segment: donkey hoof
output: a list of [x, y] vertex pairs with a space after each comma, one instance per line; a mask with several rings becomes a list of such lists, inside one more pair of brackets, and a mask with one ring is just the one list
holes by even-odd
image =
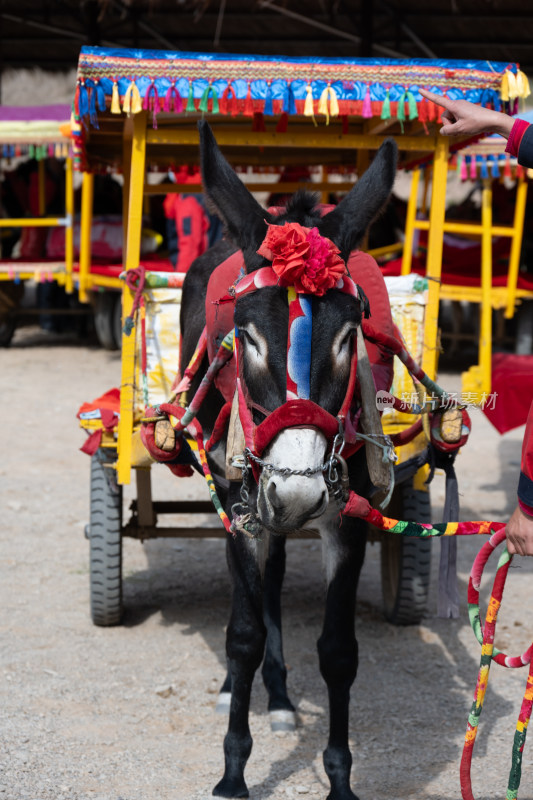
[[229, 714], [231, 701], [231, 692], [227, 692], [221, 691], [218, 696], [215, 708], [216, 713], [225, 715]]
[[238, 798], [249, 798], [249, 793], [246, 784], [243, 779], [236, 779], [232, 780], [224, 777], [215, 787], [212, 792], [213, 796], [228, 798], [231, 800], [235, 800]]
[[294, 711], [281, 709], [277, 710], [269, 711], [271, 725], [271, 729], [274, 733], [279, 731], [288, 732], [295, 731], [296, 727], [296, 716]]

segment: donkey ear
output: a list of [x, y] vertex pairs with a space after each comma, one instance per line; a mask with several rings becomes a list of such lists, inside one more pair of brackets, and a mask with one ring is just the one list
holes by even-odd
[[208, 123], [202, 120], [198, 124], [200, 143], [201, 168], [204, 190], [234, 241], [243, 252], [248, 269], [253, 269], [261, 263], [263, 259], [255, 254], [267, 232], [267, 223], [272, 221], [270, 215], [254, 198], [236, 174], [221, 152]]
[[390, 195], [395, 179], [397, 159], [397, 146], [393, 139], [387, 139], [380, 147], [371, 165], [335, 209], [325, 216], [320, 227], [321, 234], [331, 239], [340, 249], [342, 258], [346, 260], [353, 249], [357, 247], [371, 223], [384, 207]]

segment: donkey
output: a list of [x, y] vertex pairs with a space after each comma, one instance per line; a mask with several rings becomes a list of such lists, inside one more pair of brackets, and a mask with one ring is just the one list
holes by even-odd
[[[229, 676], [224, 688], [231, 691], [228, 731], [224, 739], [225, 772], [212, 794], [228, 798], [249, 796], [243, 772], [253, 746], [248, 721], [252, 680], [264, 657], [263, 676], [269, 696], [269, 709], [282, 723], [295, 712], [287, 694], [281, 637], [280, 594], [285, 562], [284, 538], [308, 525], [321, 535], [327, 587], [323, 628], [318, 644], [319, 666], [328, 689], [330, 728], [323, 761], [332, 788], [328, 800], [358, 800], [350, 787], [351, 755], [348, 744], [348, 712], [350, 689], [357, 672], [358, 650], [354, 627], [357, 582], [365, 554], [366, 532], [363, 521], [338, 516], [346, 486], [367, 497], [372, 489], [363, 448], [347, 448], [344, 459], [339, 452], [344, 442], [343, 421], [361, 402], [355, 383], [358, 329], [368, 303], [349, 275], [345, 264], [390, 196], [396, 169], [396, 146], [392, 139], [384, 142], [368, 170], [335, 209], [323, 216], [314, 195], [298, 192], [279, 216], [264, 210], [246, 189], [220, 151], [207, 123], [199, 122], [201, 162], [204, 190], [223, 222], [229, 236], [193, 263], [183, 285], [181, 320], [181, 374], [189, 362], [207, 318], [229, 309], [237, 347], [232, 361], [221, 371], [232, 369], [236, 386], [231, 421], [246, 445], [236, 449], [240, 481], [225, 479], [228, 441], [224, 437], [208, 454], [211, 469], [236, 532], [227, 538], [227, 556], [233, 583], [232, 607], [226, 642]], [[206, 434], [211, 434], [226, 399], [218, 386], [211, 388], [198, 417]], [[239, 250], [244, 267], [217, 289], [217, 266]], [[312, 250], [319, 261], [304, 260]], [[273, 270], [277, 266], [284, 270], [282, 277]]]

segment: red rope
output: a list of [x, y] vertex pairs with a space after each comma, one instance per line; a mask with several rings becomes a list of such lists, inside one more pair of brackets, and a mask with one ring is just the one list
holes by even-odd
[[133, 304], [130, 314], [125, 320], [123, 330], [126, 335], [130, 335], [134, 325], [135, 313], [141, 304], [146, 278], [146, 270], [142, 265], [137, 268], [127, 271], [125, 281], [128, 288], [134, 293]]

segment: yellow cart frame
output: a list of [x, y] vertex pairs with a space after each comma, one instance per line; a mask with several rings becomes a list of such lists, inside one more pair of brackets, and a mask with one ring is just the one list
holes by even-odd
[[[492, 197], [493, 178], [483, 178], [481, 182], [481, 209], [480, 220], [476, 222], [453, 221], [445, 218], [442, 228], [443, 233], [457, 234], [467, 237], [481, 240], [481, 266], [479, 286], [469, 286], [441, 283], [440, 296], [441, 300], [464, 301], [479, 304], [480, 311], [478, 363], [462, 374], [462, 393], [470, 403], [482, 403], [491, 392], [492, 350], [492, 311], [504, 309], [504, 318], [512, 319], [521, 300], [533, 298], [533, 292], [517, 287], [528, 185], [527, 176], [522, 171], [516, 178], [513, 221], [511, 225], [494, 225], [493, 220]], [[401, 274], [409, 274], [411, 269], [415, 231], [432, 231], [432, 222], [425, 212], [425, 201], [429, 180], [433, 182], [437, 191], [442, 191], [436, 184], [438, 179], [430, 177], [430, 169], [420, 168], [414, 169], [407, 212]], [[494, 237], [508, 237], [511, 242], [506, 286], [493, 286], [492, 241]], [[491, 140], [485, 140], [458, 151], [459, 158], [503, 154], [505, 142], [499, 145]], [[421, 200], [419, 199], [422, 172], [425, 184]], [[429, 248], [428, 244], [428, 278], [429, 274]]]
[[[38, 217], [11, 218], [0, 217], [0, 228], [47, 227], [45, 228], [59, 227], [65, 229], [65, 260], [60, 262], [44, 262], [0, 261], [0, 281], [11, 281], [15, 277], [21, 281], [34, 279], [38, 281], [45, 276], [50, 276], [70, 294], [74, 292], [74, 238], [73, 234], [74, 208], [73, 158], [69, 143], [62, 131], [70, 125], [68, 117], [61, 121], [40, 120], [37, 115], [41, 107], [37, 107], [35, 111], [36, 115], [28, 123], [14, 122], [11, 125], [5, 122], [0, 123], [0, 148], [7, 147], [14, 151], [18, 148], [31, 146], [38, 155], [38, 183], [39, 213]], [[58, 151], [58, 157], [65, 159], [65, 186], [64, 217], [45, 217], [45, 165], [49, 145]]]

